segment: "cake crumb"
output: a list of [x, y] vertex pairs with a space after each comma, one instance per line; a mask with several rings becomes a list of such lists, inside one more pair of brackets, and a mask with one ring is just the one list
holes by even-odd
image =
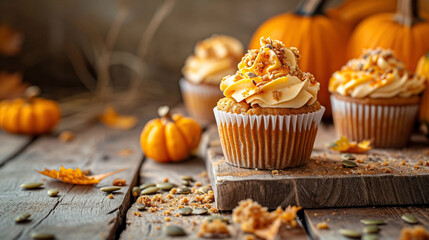
[[274, 175], [278, 175], [279, 173], [279, 171], [277, 170], [273, 170], [272, 173]]
[[385, 159], [382, 165], [384, 166], [388, 166], [389, 164]]
[[181, 199], [180, 202], [181, 204], [188, 205], [189, 203], [189, 199], [186, 197], [185, 197]]
[[203, 178], [208, 177], [207, 171], [202, 171], [202, 172], [198, 174], [198, 178], [199, 177]]
[[75, 137], [75, 134], [73, 132], [69, 131], [64, 131], [60, 133], [59, 138], [61, 142], [68, 142], [72, 141]]
[[211, 222], [204, 220], [198, 232], [198, 236], [201, 237], [208, 237], [212, 238], [221, 237], [227, 237], [231, 236], [230, 232], [226, 223], [219, 219], [216, 219]]
[[419, 165], [416, 164], [414, 167], [414, 169], [419, 169]]
[[180, 217], [181, 216], [178, 212], [177, 214], [176, 212], [175, 217]]
[[318, 223], [316, 227], [318, 228], [316, 229], [329, 229], [329, 227], [327, 223], [325, 222], [321, 222], [319, 223]]
[[359, 163], [364, 163], [364, 160], [360, 159], [357, 159], [356, 162]]
[[214, 207], [207, 210], [211, 213], [217, 213], [220, 211], [215, 207]]
[[423, 161], [421, 159], [420, 162], [419, 160], [417, 164], [423, 166]]
[[142, 213], [140, 212], [133, 212], [134, 215], [140, 217], [142, 216]]
[[125, 186], [126, 184], [126, 180], [124, 179], [119, 178], [115, 178], [112, 183], [113, 186]]
[[114, 195], [112, 193], [107, 197], [110, 199], [114, 199]]
[[400, 164], [404, 166], [406, 165], [406, 160], [405, 160], [400, 163]]
[[177, 188], [173, 188], [170, 190], [170, 194], [174, 195], [177, 191]]
[[200, 182], [196, 182], [195, 185], [197, 187], [201, 187], [202, 185], [202, 183]]
[[162, 228], [160, 226], [156, 226], [155, 228], [156, 230], [160, 230]]
[[164, 220], [167, 222], [170, 222], [171, 220], [171, 218], [170, 217], [166, 217]]
[[163, 180], [164, 183], [169, 181], [169, 180], [166, 176]]
[[401, 230], [401, 234], [399, 240], [425, 240], [429, 239], [429, 232], [422, 226], [416, 226], [414, 227], [406, 227]]

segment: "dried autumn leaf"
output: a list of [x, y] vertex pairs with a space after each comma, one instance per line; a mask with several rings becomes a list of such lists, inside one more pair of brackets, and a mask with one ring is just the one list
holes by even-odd
[[359, 143], [355, 142], [350, 142], [347, 137], [341, 136], [339, 140], [338, 140], [332, 145], [330, 147], [332, 150], [337, 151], [344, 153], [363, 153], [369, 151], [371, 148], [371, 141], [369, 140], [365, 140]]
[[66, 169], [62, 166], [61, 165], [60, 171], [54, 170], [50, 170], [45, 168], [43, 171], [36, 171], [44, 175], [61, 181], [62, 182], [80, 185], [89, 185], [96, 184], [105, 178], [112, 175], [122, 171], [126, 169], [125, 168], [113, 172], [102, 174], [97, 175], [87, 176], [78, 168], [76, 168], [76, 170], [70, 168]]
[[127, 116], [118, 114], [115, 109], [111, 106], [107, 106], [104, 111], [104, 113], [100, 116], [99, 120], [105, 125], [110, 128], [124, 130], [128, 130], [134, 127], [137, 123], [137, 119], [133, 116]]
[[28, 84], [26, 84], [22, 83], [22, 74], [20, 73], [9, 73], [2, 71], [4, 72], [0, 72], [0, 100], [3, 99], [9, 99], [13, 98], [18, 97], [23, 94], [23, 93], [28, 86]]
[[9, 56], [13, 56], [19, 53], [20, 52], [23, 40], [23, 34], [18, 31], [12, 28], [6, 24], [1, 24], [0, 27], [0, 55]]

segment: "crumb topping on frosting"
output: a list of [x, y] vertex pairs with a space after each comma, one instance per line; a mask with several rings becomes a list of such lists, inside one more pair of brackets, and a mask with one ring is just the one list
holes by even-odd
[[317, 99], [317, 93], [319, 89], [319, 84], [311, 73], [307, 73], [300, 70], [298, 64], [300, 57], [299, 51], [295, 47], [286, 48], [282, 42], [268, 38], [261, 38], [260, 42], [261, 46], [260, 49], [249, 50], [238, 65], [238, 70], [235, 75], [230, 75], [223, 78], [220, 87], [226, 97], [232, 97], [238, 102], [244, 101], [251, 105], [258, 105], [262, 107], [281, 108], [299, 108], [305, 105], [312, 105]]

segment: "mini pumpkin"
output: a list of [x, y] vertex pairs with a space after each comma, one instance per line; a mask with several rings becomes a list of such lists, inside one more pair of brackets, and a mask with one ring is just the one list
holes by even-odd
[[57, 102], [43, 98], [37, 97], [41, 90], [35, 86], [27, 88], [25, 92], [26, 97], [9, 100], [4, 100], [0, 102], [0, 127], [7, 132], [18, 134], [37, 135], [46, 133], [50, 131], [58, 124], [61, 115], [59, 106]]
[[[420, 127], [423, 133], [429, 136], [429, 92], [428, 85], [427, 83], [427, 87], [422, 96], [420, 109], [419, 114], [419, 119], [421, 124]], [[420, 58], [417, 65], [416, 72], [417, 75], [422, 76], [426, 78], [428, 84], [429, 78], [429, 50], [425, 55]]]
[[153, 119], [146, 124], [141, 134], [140, 140], [142, 149], [147, 157], [159, 162], [165, 163], [168, 162], [177, 162], [186, 159], [192, 151], [196, 149], [199, 143], [202, 130], [199, 124], [191, 118], [185, 117], [179, 114], [171, 115], [169, 107], [165, 106], [159, 108], [158, 113], [161, 118]]

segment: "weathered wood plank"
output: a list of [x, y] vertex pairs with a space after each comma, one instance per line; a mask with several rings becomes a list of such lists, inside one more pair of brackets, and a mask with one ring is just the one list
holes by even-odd
[[0, 167], [8, 161], [15, 157], [16, 156], [26, 148], [31, 142], [33, 138], [33, 137], [26, 136], [22, 135], [15, 135], [4, 132], [0, 130]]
[[[252, 169], [246, 169], [234, 167], [225, 162], [215, 126], [207, 132], [212, 132], [206, 143], [207, 166], [216, 197], [216, 206], [222, 210], [231, 210], [241, 200], [251, 198], [272, 209], [278, 206], [297, 205], [307, 208], [362, 206], [385, 205], [429, 204], [429, 192], [422, 187], [429, 185], [429, 159], [427, 154], [428, 146], [427, 140], [416, 137], [411, 147], [402, 149], [382, 149], [372, 150], [367, 154], [357, 154], [359, 167], [353, 168], [346, 168], [342, 167], [340, 154], [327, 149], [326, 145], [336, 139], [332, 126], [321, 126], [310, 163], [303, 167], [281, 170], [276, 173]], [[240, 191], [240, 189], [249, 189], [249, 191]]]
[[[381, 230], [379, 233], [380, 240], [385, 239], [398, 239], [402, 228], [412, 226], [404, 222], [401, 218], [402, 215], [408, 213], [412, 214], [418, 218], [421, 225], [428, 227], [429, 225], [429, 208], [425, 207], [372, 207], [370, 208], [349, 208], [327, 209], [313, 209], [304, 211], [308, 229], [311, 236], [315, 239], [325, 240], [338, 239], [345, 239], [338, 231], [342, 228], [355, 230], [363, 233], [363, 227], [366, 226], [359, 221], [362, 219], [384, 219], [387, 225], [380, 225]], [[317, 223], [326, 222], [330, 229], [317, 229]]]
[[[55, 233], [60, 239], [113, 239], [122, 223], [123, 217], [130, 204], [131, 197], [129, 187], [136, 183], [139, 170], [142, 160], [142, 155], [139, 144], [139, 133], [146, 119], [154, 116], [156, 110], [154, 106], [147, 106], [136, 113], [141, 121], [137, 127], [129, 131], [121, 131], [108, 129], [100, 124], [75, 126], [72, 117], [63, 122], [59, 129], [64, 129], [64, 126], [74, 126], [73, 130], [77, 137], [69, 143], [63, 143], [53, 136], [42, 136], [21, 154], [0, 169], [0, 190], [1, 194], [0, 229], [0, 239], [28, 239], [32, 231], [47, 231]], [[43, 189], [27, 191], [21, 190], [19, 186], [24, 182], [31, 181], [39, 181], [44, 177], [33, 171], [36, 169], [51, 168], [58, 169], [62, 165], [73, 168], [90, 169], [95, 174], [109, 172], [126, 167], [126, 170], [104, 180], [95, 186], [81, 186], [62, 183], [54, 180], [46, 180]], [[127, 180], [127, 185], [114, 195], [114, 199], [109, 199], [107, 194], [100, 192], [99, 187], [111, 185], [113, 179], [119, 177]], [[14, 216], [23, 212], [28, 212], [32, 214], [30, 221], [23, 224], [16, 224], [13, 220]], [[60, 192], [58, 197], [49, 197], [46, 192], [49, 188], [57, 188]], [[126, 156], [117, 153], [123, 149], [130, 149], [131, 153]]]

